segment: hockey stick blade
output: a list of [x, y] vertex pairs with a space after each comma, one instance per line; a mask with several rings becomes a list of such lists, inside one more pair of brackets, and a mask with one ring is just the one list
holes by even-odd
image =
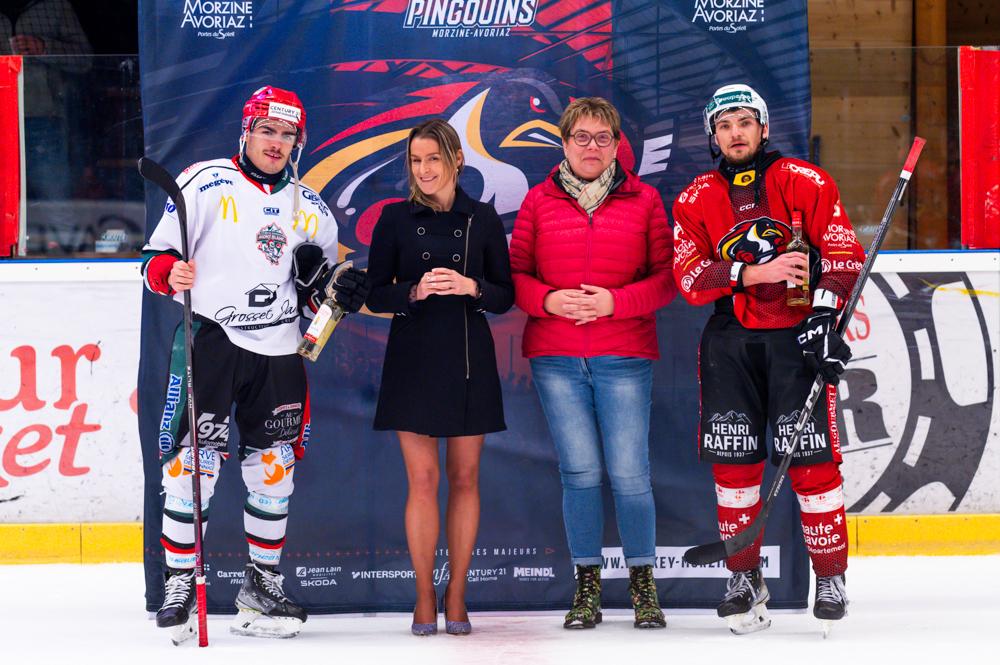
[[683, 560], [690, 565], [707, 565], [721, 560], [727, 557], [725, 541], [718, 541], [692, 547], [685, 551], [683, 555]]
[[141, 176], [154, 184], [166, 193], [177, 208], [178, 214], [182, 229], [182, 259], [186, 262], [188, 258], [187, 243], [187, 225], [186, 202], [179, 186], [176, 181], [166, 169], [158, 163], [150, 158], [143, 156], [138, 161], [138, 170]]
[[[786, 476], [792, 460], [799, 445], [801, 435], [824, 390], [823, 380], [818, 374], [797, 420], [795, 428], [790, 438], [791, 442], [789, 449], [782, 459], [758, 515], [744, 530], [727, 539], [693, 547], [684, 552], [683, 559], [693, 565], [705, 565], [717, 562], [745, 549], [753, 543], [765, 526], [770, 510]], [[892, 219], [899, 205], [926, 141], [920, 137], [915, 137], [890, 200], [884, 213], [851, 293], [843, 309], [836, 329], [839, 334], [843, 335], [849, 323]]]

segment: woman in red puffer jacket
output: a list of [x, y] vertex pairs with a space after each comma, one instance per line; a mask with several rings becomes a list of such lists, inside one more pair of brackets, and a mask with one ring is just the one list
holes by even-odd
[[533, 378], [558, 454], [563, 490], [563, 513], [572, 560], [577, 567], [578, 588], [563, 626], [570, 628], [591, 628], [601, 621], [600, 596], [603, 520], [601, 481], [605, 463], [614, 495], [617, 522], [630, 577], [629, 589], [638, 628], [662, 627], [666, 623], [658, 604], [652, 566], [655, 554], [655, 511], [650, 482], [648, 442], [653, 360], [658, 358], [655, 311], [669, 302], [676, 292], [672, 276], [672, 234], [659, 193], [615, 160], [620, 138], [620, 117], [612, 105], [602, 98], [582, 98], [570, 103], [559, 122], [566, 159], [526, 195], [515, 224], [510, 249], [516, 304], [528, 314], [523, 340], [523, 354], [530, 359]]

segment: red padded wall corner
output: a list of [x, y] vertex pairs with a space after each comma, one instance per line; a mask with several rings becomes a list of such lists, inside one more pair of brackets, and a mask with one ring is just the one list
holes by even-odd
[[1000, 51], [963, 46], [959, 52], [961, 165], [961, 183], [962, 245], [970, 249], [1000, 249]]
[[0, 258], [16, 255], [19, 236], [21, 185], [20, 177], [21, 173], [19, 103], [18, 87], [22, 61], [21, 56], [0, 56]]

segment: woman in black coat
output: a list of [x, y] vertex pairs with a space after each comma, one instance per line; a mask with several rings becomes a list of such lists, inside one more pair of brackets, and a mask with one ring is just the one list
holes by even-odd
[[367, 267], [372, 287], [367, 303], [370, 311], [394, 313], [387, 344], [374, 429], [397, 431], [407, 471], [409, 490], [405, 515], [407, 538], [418, 590], [412, 632], [420, 636], [437, 633], [436, 594], [433, 583], [434, 556], [439, 534], [438, 481], [440, 476], [437, 438], [447, 438], [448, 497], [446, 528], [451, 576], [445, 595], [446, 631], [455, 635], [471, 632], [464, 600], [467, 575], [479, 521], [478, 467], [485, 434], [505, 430], [501, 393], [493, 341], [485, 312], [504, 313], [512, 306], [514, 298], [505, 230], [493, 206], [471, 199], [456, 184], [464, 162], [457, 132], [442, 119], [433, 119], [416, 126], [409, 134], [406, 152], [410, 199], [386, 206], [374, 230]]

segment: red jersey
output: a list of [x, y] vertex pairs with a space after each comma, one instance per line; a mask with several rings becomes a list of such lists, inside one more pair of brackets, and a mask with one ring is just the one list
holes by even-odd
[[813, 310], [809, 307], [787, 306], [785, 282], [743, 287], [738, 276], [745, 264], [763, 264], [783, 253], [792, 237], [791, 222], [792, 210], [802, 213], [803, 235], [811, 247], [813, 306], [822, 304], [839, 308], [853, 288], [865, 256], [841, 203], [837, 186], [827, 172], [804, 161], [770, 152], [744, 167], [733, 167], [723, 162], [719, 169], [700, 174], [677, 198], [672, 209], [674, 221], [674, 276], [681, 293], [690, 304], [699, 305], [730, 297], [739, 323], [748, 328], [786, 328], [796, 325]]

